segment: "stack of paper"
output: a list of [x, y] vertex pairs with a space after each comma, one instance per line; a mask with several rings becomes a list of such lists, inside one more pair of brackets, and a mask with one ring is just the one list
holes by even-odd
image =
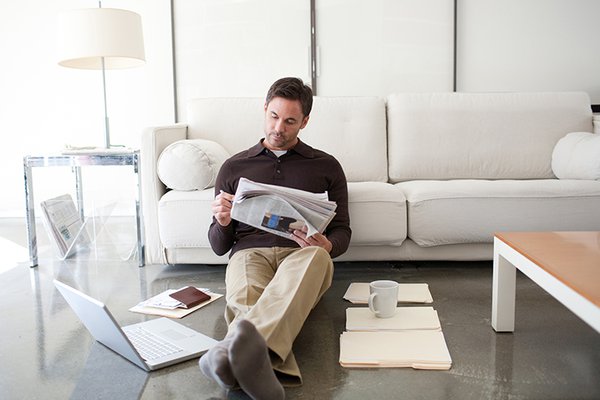
[[[346, 309], [346, 331], [340, 336], [340, 365], [349, 368], [377, 368], [410, 367], [417, 369], [446, 370], [451, 368], [452, 361], [445, 341], [437, 311], [432, 307], [397, 307], [394, 316], [387, 318], [378, 318], [366, 307], [352, 307]], [[398, 302], [432, 303], [433, 299], [426, 283], [399, 283]], [[355, 304], [367, 304], [369, 296], [369, 283], [351, 283], [343, 298]]]
[[169, 295], [182, 289], [170, 289], [139, 303], [135, 306], [129, 309], [129, 311], [145, 314], [156, 315], [172, 318], [181, 318], [209, 304], [223, 296], [223, 295], [212, 292], [206, 288], [196, 288], [210, 296], [210, 299], [190, 308], [185, 308], [180, 301], [174, 299]]
[[[400, 283], [398, 291], [398, 302], [415, 303], [432, 303], [433, 299], [429, 290], [428, 284], [424, 283]], [[346, 292], [343, 298], [355, 304], [367, 304], [369, 296], [369, 283], [351, 283]]]
[[361, 308], [355, 307], [346, 309], [346, 331], [395, 331], [418, 330], [426, 330], [441, 331], [441, 327], [437, 312], [431, 307], [398, 307], [394, 316], [389, 318], [378, 318], [367, 308]]
[[419, 331], [387, 332], [382, 331], [374, 332], [343, 332], [340, 338], [340, 363], [343, 367], [354, 368], [375, 368], [410, 367], [418, 369], [449, 370], [452, 362], [442, 331]]

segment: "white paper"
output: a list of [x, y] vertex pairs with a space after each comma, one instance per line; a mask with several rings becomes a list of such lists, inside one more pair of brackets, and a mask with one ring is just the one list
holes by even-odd
[[[186, 308], [184, 304], [174, 298], [170, 297], [170, 294], [188, 287], [189, 286], [185, 286], [179, 289], [169, 289], [163, 292], [148, 299], [137, 304], [136, 307], [152, 307], [164, 309], [173, 310], [179, 308]], [[205, 288], [196, 288], [203, 292], [212, 297], [214, 295], [209, 289]]]
[[[429, 290], [428, 284], [424, 283], [400, 283], [398, 293], [398, 302], [415, 303], [432, 303], [433, 299]], [[367, 304], [369, 296], [369, 283], [361, 283], [355, 282], [350, 284], [343, 298], [355, 304]]]
[[391, 318], [378, 318], [367, 307], [352, 307], [346, 309], [346, 330], [351, 331], [394, 331], [417, 330], [426, 330], [441, 331], [441, 326], [437, 312], [433, 307], [397, 307], [396, 312]]

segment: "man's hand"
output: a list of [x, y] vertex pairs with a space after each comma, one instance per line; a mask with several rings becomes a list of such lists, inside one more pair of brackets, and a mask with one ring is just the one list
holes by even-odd
[[318, 246], [324, 248], [329, 254], [332, 249], [332, 244], [325, 235], [318, 233], [315, 234], [310, 237], [306, 237], [307, 228], [305, 225], [302, 230], [294, 230], [293, 232], [292, 239], [302, 247], [314, 246]]
[[231, 213], [232, 203], [234, 195], [221, 191], [221, 193], [217, 195], [212, 203], [212, 211], [215, 218], [218, 223], [222, 226], [227, 226], [232, 222]]

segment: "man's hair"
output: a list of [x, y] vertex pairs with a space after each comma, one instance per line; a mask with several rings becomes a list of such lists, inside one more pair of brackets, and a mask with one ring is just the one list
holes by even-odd
[[303, 83], [302, 79], [291, 77], [285, 77], [287, 78], [282, 78], [273, 83], [268, 92], [266, 98], [266, 104], [269, 104], [272, 99], [276, 97], [280, 97], [291, 100], [299, 100], [301, 104], [303, 114], [305, 117], [309, 115], [312, 109], [313, 97], [312, 89], [307, 85]]

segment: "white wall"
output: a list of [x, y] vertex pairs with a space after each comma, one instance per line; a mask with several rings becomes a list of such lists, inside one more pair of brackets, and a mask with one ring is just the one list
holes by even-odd
[[600, 45], [598, 39], [600, 35], [600, 0], [458, 0], [458, 66], [457, 91], [563, 91], [580, 90], [588, 92], [593, 104], [600, 104]]
[[[317, 93], [322, 96], [382, 96], [399, 91], [453, 91], [453, 0], [316, 0], [316, 33], [319, 57], [319, 71]], [[231, 96], [263, 96], [271, 83], [282, 76], [297, 76], [310, 84], [310, 0], [253, 0], [241, 2], [236, 0], [175, 0], [175, 32], [177, 75], [177, 92], [180, 120], [185, 121], [187, 100], [198, 97]]]
[[249, 1], [229, 0], [175, 0], [174, 5], [176, 52], [178, 112], [179, 120], [186, 121], [186, 105], [189, 99], [201, 97], [245, 96], [250, 97], [263, 97], [271, 83], [283, 76], [297, 76], [310, 83], [310, 4], [308, 0], [253, 0]]
[[318, 94], [322, 96], [383, 96], [397, 92], [448, 92], [453, 90], [453, 20], [454, 6], [452, 0], [316, 0], [317, 41], [319, 54]]
[[[65, 144], [80, 145], [103, 145], [103, 108], [101, 72], [64, 68], [57, 65], [55, 36], [57, 14], [62, 10], [97, 7], [99, 2], [90, 0], [23, 0], [0, 2], [0, 51], [2, 55], [0, 66], [0, 122], [2, 127], [0, 153], [0, 177], [3, 183], [3, 194], [0, 200], [0, 217], [24, 215], [24, 193], [22, 159], [25, 154], [43, 154], [61, 150]], [[124, 8], [141, 14], [145, 40], [146, 64], [140, 68], [107, 71], [107, 90], [112, 143], [138, 148], [142, 127], [174, 122], [169, 0], [104, 0], [103, 7]], [[84, 172], [84, 188], [98, 204], [108, 201], [118, 201], [121, 193], [130, 197], [132, 179], [120, 169], [114, 171], [101, 167]], [[68, 169], [40, 168], [34, 170], [34, 191], [36, 203], [49, 197], [73, 190], [72, 177]]]

